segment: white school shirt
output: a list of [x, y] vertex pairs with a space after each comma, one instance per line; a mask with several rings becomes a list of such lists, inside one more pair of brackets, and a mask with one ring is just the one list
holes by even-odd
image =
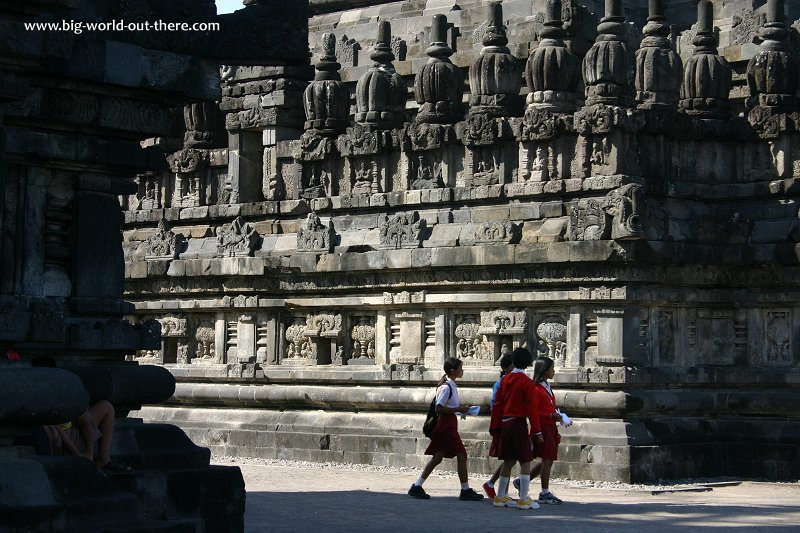
[[437, 389], [436, 398], [436, 405], [441, 405], [452, 408], [459, 407], [460, 403], [459, 402], [458, 388], [457, 384], [449, 379], [447, 379], [446, 382]]

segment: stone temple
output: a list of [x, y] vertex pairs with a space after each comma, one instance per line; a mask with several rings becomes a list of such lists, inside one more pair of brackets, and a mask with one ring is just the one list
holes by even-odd
[[[498, 3], [479, 0], [247, 0], [220, 31], [177, 38], [158, 34], [104, 35], [101, 48], [82, 51], [93, 61], [64, 65], [87, 41], [63, 44], [52, 36], [31, 49], [10, 38], [0, 43], [20, 60], [0, 60], [6, 129], [3, 219], [2, 338], [24, 355], [53, 352], [83, 376], [111, 373], [120, 409], [138, 418], [120, 422], [131, 438], [158, 428], [224, 455], [412, 466], [424, 463], [422, 420], [446, 356], [464, 360], [463, 400], [483, 407], [484, 415], [460, 423], [473, 471], [489, 471], [487, 402], [502, 354], [521, 346], [556, 359], [556, 399], [577, 422], [563, 436], [555, 477], [637, 482], [694, 476], [800, 477], [800, 258], [799, 4], [780, 0], [506, 0]], [[107, 1], [107, 11], [69, 16], [213, 18], [213, 5]], [[34, 397], [38, 419], [0, 413], [14, 428], [48, 417]], [[37, 16], [38, 8], [5, 8], [9, 22]], [[34, 4], [57, 13], [76, 2], [44, 1]], [[207, 449], [199, 448], [197, 468], [209, 472]], [[21, 367], [14, 372], [59, 372]]]

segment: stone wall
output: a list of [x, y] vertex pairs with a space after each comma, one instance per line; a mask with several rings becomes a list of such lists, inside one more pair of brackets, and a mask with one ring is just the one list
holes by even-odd
[[[419, 466], [425, 444], [420, 423], [446, 356], [465, 361], [464, 400], [486, 407], [500, 356], [520, 345], [556, 360], [560, 404], [579, 421], [565, 431], [558, 475], [634, 481], [695, 475], [797, 476], [796, 408], [800, 334], [800, 293], [796, 284], [798, 237], [797, 63], [794, 44], [779, 1], [764, 7], [760, 47], [715, 28], [729, 16], [702, 2], [697, 15], [670, 26], [672, 11], [634, 15], [644, 5], [613, 2], [600, 23], [578, 3], [504, 2], [499, 6], [408, 1], [319, 14], [309, 20], [316, 72], [299, 69], [223, 69], [223, 103], [229, 145], [185, 146], [167, 159], [186, 163], [142, 179], [154, 183], [125, 198], [126, 295], [136, 305], [135, 321], [158, 320], [164, 333], [161, 349], [139, 352], [137, 359], [167, 366], [180, 383], [170, 404], [142, 411], [152, 419], [177, 420], [195, 437], [222, 453]], [[475, 469], [489, 469], [485, 416], [462, 425]], [[763, 71], [764, 60], [783, 69], [780, 79]], [[624, 17], [630, 12], [644, 24], [638, 35]], [[159, 204], [148, 204], [147, 190], [158, 191]]]

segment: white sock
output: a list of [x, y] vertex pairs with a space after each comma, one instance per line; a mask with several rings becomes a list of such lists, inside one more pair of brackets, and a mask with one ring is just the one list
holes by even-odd
[[529, 475], [520, 475], [519, 479], [520, 481], [520, 489], [519, 494], [521, 499], [526, 499], [529, 497], [530, 477]]
[[542, 489], [540, 493], [540, 495], [545, 495], [550, 493], [550, 490], [548, 489]]
[[507, 496], [510, 478], [501, 476], [498, 479], [498, 483], [496, 493], [497, 497]]
[[490, 480], [489, 479], [486, 483], [486, 485], [490, 487], [490, 488], [494, 488], [495, 487], [495, 483]]
[[417, 479], [417, 481], [413, 484], [416, 486], [422, 486], [426, 479], [421, 477]]
[[461, 485], [461, 490], [466, 490], [470, 488], [468, 482], [462, 482]]

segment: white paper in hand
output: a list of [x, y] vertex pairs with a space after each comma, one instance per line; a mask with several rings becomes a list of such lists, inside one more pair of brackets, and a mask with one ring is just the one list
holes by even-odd
[[478, 415], [480, 411], [480, 407], [476, 405], [475, 406], [471, 406], [468, 411], [468, 414], [472, 416], [476, 416]]
[[561, 425], [565, 427], [571, 426], [573, 422], [569, 416], [565, 413], [561, 413]]

